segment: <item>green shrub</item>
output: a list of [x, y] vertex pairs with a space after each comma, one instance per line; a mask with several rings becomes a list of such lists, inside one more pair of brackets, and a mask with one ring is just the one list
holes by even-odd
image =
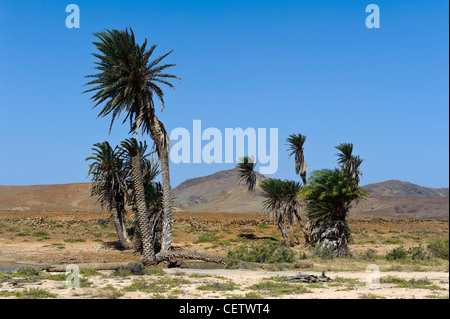
[[420, 245], [415, 247], [411, 247], [407, 250], [402, 246], [395, 248], [391, 251], [386, 254], [386, 259], [389, 261], [423, 261], [429, 259], [429, 255], [427, 251]]
[[217, 282], [212, 283], [208, 283], [204, 285], [201, 285], [197, 287], [198, 290], [217, 291], [224, 291], [237, 289], [237, 285], [234, 283], [230, 281], [230, 282], [223, 283]]
[[36, 231], [38, 232], [34, 232], [32, 235], [35, 237], [42, 237], [50, 235], [47, 232], [43, 231]]
[[203, 243], [203, 242], [218, 243], [219, 241], [219, 239], [214, 235], [207, 233], [203, 233], [205, 234], [200, 235], [196, 243]]
[[429, 255], [427, 251], [420, 245], [417, 247], [412, 247], [408, 249], [408, 255], [411, 259], [412, 260], [424, 260], [429, 259]]
[[145, 274], [149, 275], [160, 276], [164, 276], [166, 273], [162, 268], [158, 267], [150, 267], [145, 269]]
[[21, 277], [25, 277], [40, 276], [43, 274], [41, 270], [35, 267], [29, 266], [19, 267], [14, 273], [13, 276]]
[[232, 260], [240, 260], [248, 262], [269, 263], [293, 263], [295, 255], [294, 251], [289, 247], [282, 245], [278, 243], [262, 243], [260, 244], [255, 244], [250, 246], [242, 245], [235, 249], [228, 251], [228, 258]]
[[139, 262], [131, 262], [127, 264], [123, 264], [115, 268], [115, 270], [112, 274], [118, 276], [139, 275], [144, 275], [145, 273], [145, 268], [143, 264]]
[[252, 290], [262, 291], [272, 296], [277, 296], [289, 294], [299, 294], [311, 292], [301, 284], [295, 284], [276, 282], [271, 281], [267, 280], [260, 283], [254, 284], [248, 288]]
[[444, 259], [449, 260], [449, 239], [448, 237], [446, 238], [433, 240], [428, 246], [428, 248], [433, 256]]
[[38, 288], [33, 288], [23, 291], [19, 291], [15, 292], [15, 296], [18, 298], [23, 299], [34, 299], [51, 298], [55, 298], [58, 296], [57, 295]]
[[386, 254], [386, 258], [388, 261], [401, 260], [406, 260], [408, 257], [408, 251], [403, 248], [403, 246], [401, 246], [396, 248], [395, 248]]
[[378, 257], [375, 252], [375, 250], [371, 249], [368, 250], [363, 254], [362, 259], [369, 261], [373, 261], [378, 258]]

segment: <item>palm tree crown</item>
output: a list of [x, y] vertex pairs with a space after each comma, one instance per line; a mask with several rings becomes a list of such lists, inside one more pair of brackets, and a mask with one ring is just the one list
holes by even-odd
[[295, 154], [295, 172], [301, 176], [304, 185], [306, 185], [307, 179], [306, 180], [307, 170], [307, 166], [306, 162], [304, 158], [304, 150], [303, 146], [306, 140], [306, 136], [299, 134], [291, 134], [287, 139], [288, 152], [290, 151], [289, 157]]
[[89, 167], [88, 176], [92, 176], [93, 185], [92, 190], [92, 195], [98, 195], [99, 197], [98, 201], [109, 209], [116, 205], [118, 201], [123, 201], [126, 193], [125, 176], [122, 162], [117, 153], [117, 148], [113, 149], [107, 141], [100, 143], [96, 143], [92, 149], [94, 151], [93, 156], [88, 157], [86, 161], [92, 160], [92, 161]]
[[124, 112], [126, 116], [124, 122], [129, 118], [131, 130], [138, 130], [141, 125], [144, 132], [148, 132], [155, 110], [153, 100], [154, 94], [158, 97], [164, 110], [164, 94], [158, 83], [164, 84], [172, 88], [175, 88], [167, 79], [173, 78], [180, 79], [175, 75], [163, 73], [164, 70], [176, 64], [158, 64], [173, 51], [171, 51], [153, 60], [150, 59], [156, 47], [156, 44], [147, 49], [147, 39], [142, 45], [136, 44], [133, 29], [124, 31], [108, 30], [93, 34], [100, 40], [93, 43], [101, 53], [92, 55], [100, 60], [94, 63], [99, 73], [87, 76], [95, 79], [85, 84], [95, 86], [85, 92], [97, 91], [92, 98], [95, 102], [94, 108], [107, 101], [98, 115], [103, 117], [112, 113], [111, 128], [115, 120]]
[[253, 159], [247, 156], [245, 156], [238, 161], [236, 166], [238, 170], [238, 178], [242, 181], [247, 185], [249, 191], [251, 191], [255, 189], [257, 181], [257, 178], [255, 170], [256, 164]]
[[357, 156], [352, 155], [353, 149], [353, 143], [342, 143], [334, 148], [340, 151], [339, 153], [335, 154], [338, 158], [337, 162], [343, 170], [347, 172], [353, 180], [355, 180], [359, 185], [359, 176], [362, 176], [362, 172], [359, 168], [363, 161], [358, 154]]

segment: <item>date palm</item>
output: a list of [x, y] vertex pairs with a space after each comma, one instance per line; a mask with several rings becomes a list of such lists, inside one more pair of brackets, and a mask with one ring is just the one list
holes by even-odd
[[276, 179], [268, 179], [261, 182], [260, 186], [263, 191], [263, 196], [265, 199], [263, 202], [264, 207], [269, 214], [271, 218], [277, 225], [282, 235], [285, 244], [289, 245], [286, 228], [285, 220], [284, 207], [283, 208], [284, 202], [285, 186], [282, 180]]
[[356, 185], [356, 183], [345, 170], [337, 168], [333, 170], [327, 169], [318, 171], [314, 171], [309, 179], [307, 186], [303, 188], [300, 194], [300, 198], [306, 201], [310, 228], [311, 239], [316, 246], [321, 250], [325, 249], [337, 256], [344, 256], [348, 254], [348, 242], [350, 234], [347, 222], [347, 217], [352, 204], [368, 195], [368, 193]]
[[143, 159], [145, 158], [146, 144], [139, 142], [134, 138], [130, 138], [120, 143], [121, 157], [125, 159], [126, 166], [125, 170], [130, 174], [131, 173], [133, 184], [132, 191], [130, 196], [132, 205], [137, 213], [137, 217], [138, 225], [141, 236], [141, 238], [144, 262], [151, 263], [155, 256], [154, 232], [149, 222], [149, 214], [146, 199], [146, 195], [144, 183], [143, 166]]
[[300, 214], [300, 202], [298, 198], [299, 193], [302, 189], [302, 185], [298, 182], [294, 181], [286, 180], [283, 183], [283, 196], [282, 200], [284, 212], [287, 219], [289, 223], [290, 233], [290, 243], [291, 247], [295, 246], [294, 234], [293, 233], [295, 221], [296, 217], [299, 222], [303, 233], [305, 237], [305, 241], [308, 242], [308, 236], [301, 219]]
[[257, 176], [255, 170], [256, 164], [253, 159], [247, 156], [241, 158], [240, 159], [237, 163], [236, 166], [238, 170], [238, 177], [240, 181], [245, 183], [249, 191], [253, 191], [255, 189], [257, 182]]
[[362, 177], [362, 173], [359, 168], [363, 161], [359, 156], [352, 155], [353, 149], [353, 143], [342, 143], [334, 148], [340, 151], [339, 153], [335, 154], [338, 158], [337, 162], [343, 170], [347, 172], [352, 179], [356, 181], [359, 186], [360, 175]]
[[304, 185], [306, 185], [307, 180], [306, 175], [307, 177], [307, 164], [304, 157], [304, 150], [303, 146], [306, 140], [306, 136], [299, 134], [291, 134], [287, 139], [288, 152], [290, 150], [289, 159], [293, 155], [295, 155], [295, 173], [300, 175], [302, 179]]
[[[163, 229], [162, 250], [170, 250], [172, 239], [171, 231], [172, 225], [171, 194], [169, 164], [169, 140], [165, 128], [156, 115], [154, 99], [158, 98], [164, 110], [164, 94], [160, 84], [174, 88], [173, 84], [168, 80], [180, 78], [174, 75], [164, 72], [175, 64], [160, 64], [172, 51], [165, 54], [155, 59], [150, 59], [157, 45], [147, 48], [147, 40], [141, 45], [137, 44], [135, 38], [133, 29], [123, 31], [115, 30], [107, 30], [94, 34], [98, 39], [94, 44], [99, 52], [93, 54], [98, 60], [95, 68], [100, 72], [87, 76], [95, 79], [86, 84], [95, 86], [85, 92], [97, 91], [91, 98], [95, 103], [94, 107], [103, 105], [98, 116], [112, 116], [110, 130], [115, 120], [124, 113], [125, 117], [123, 122], [130, 121], [130, 132], [138, 132], [140, 128], [143, 134], [149, 133], [156, 146], [156, 150], [160, 160], [163, 186], [163, 203], [164, 207], [163, 220]], [[143, 187], [141, 162], [137, 156], [133, 161], [133, 179], [138, 202], [140, 219], [144, 220], [148, 214], [145, 203], [144, 185]], [[144, 248], [144, 260], [148, 260], [149, 256], [146, 256]]]
[[125, 203], [127, 191], [126, 180], [126, 175], [123, 169], [123, 161], [118, 157], [117, 148], [113, 149], [107, 141], [95, 144], [92, 150], [95, 152], [85, 160], [92, 161], [89, 167], [88, 176], [92, 176], [92, 188], [91, 195], [98, 196], [98, 202], [109, 210], [113, 218], [116, 230], [121, 246], [126, 249], [131, 247], [131, 241], [127, 233], [125, 222]]

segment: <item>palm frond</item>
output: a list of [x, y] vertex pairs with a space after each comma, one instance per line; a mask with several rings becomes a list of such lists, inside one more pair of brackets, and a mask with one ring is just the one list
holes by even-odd
[[240, 158], [236, 165], [236, 166], [238, 170], [238, 178], [247, 185], [248, 190], [251, 191], [255, 189], [257, 181], [257, 176], [255, 171], [256, 163], [252, 157], [245, 156], [245, 157]]

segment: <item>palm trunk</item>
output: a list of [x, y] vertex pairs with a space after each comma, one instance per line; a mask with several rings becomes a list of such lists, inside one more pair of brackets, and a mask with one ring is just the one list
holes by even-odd
[[299, 211], [295, 211], [295, 216], [296, 216], [299, 223], [302, 231], [304, 235], [305, 243], [307, 245], [311, 242], [310, 237], [306, 229], [306, 228], [303, 223], [300, 216], [300, 212]]
[[171, 205], [172, 201], [171, 194], [170, 176], [169, 163], [169, 149], [167, 133], [158, 118], [154, 115], [150, 131], [151, 134], [156, 146], [161, 165], [161, 169], [163, 190], [163, 206], [162, 227], [161, 250], [164, 251], [171, 249], [172, 239], [172, 209]]
[[154, 249], [152, 231], [150, 227], [147, 207], [145, 199], [145, 193], [144, 189], [142, 171], [141, 162], [141, 158], [139, 153], [131, 158], [132, 162], [132, 175], [136, 199], [137, 213], [139, 228], [141, 232], [142, 239], [143, 255], [143, 261], [145, 265], [152, 262], [155, 254]]
[[126, 228], [123, 212], [124, 211], [119, 208], [113, 207], [111, 211], [119, 241], [121, 245], [124, 249], [129, 249], [132, 247], [132, 243], [127, 233]]
[[290, 246], [293, 247], [295, 246], [294, 234], [293, 229], [294, 231], [294, 220], [295, 222], [294, 216], [290, 216], [289, 218], [290, 224]]
[[284, 221], [284, 218], [280, 210], [276, 213], [277, 215], [277, 224], [281, 232], [284, 242], [286, 246], [289, 246], [289, 243], [287, 235], [286, 228]]

